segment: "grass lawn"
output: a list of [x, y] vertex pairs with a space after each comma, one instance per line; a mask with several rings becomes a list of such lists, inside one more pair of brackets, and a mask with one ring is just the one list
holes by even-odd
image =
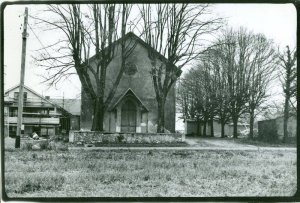
[[196, 196], [200, 197], [221, 196], [292, 196], [296, 191], [296, 153], [291, 151], [235, 151], [205, 150], [197, 151], [185, 150], [181, 151], [175, 150], [164, 151], [152, 150], [135, 150], [87, 151], [81, 150], [59, 151], [50, 150], [38, 151], [29, 151], [18, 149], [12, 149], [5, 152], [5, 191], [9, 197], [138, 197], [174, 197], [178, 196], [187, 197]]
[[240, 137], [235, 139], [226, 137], [227, 138], [216, 137], [212, 137], [208, 136], [204, 137], [198, 136], [186, 136], [187, 139], [191, 139], [197, 142], [197, 145], [205, 147], [210, 146], [216, 146], [220, 145], [224, 147], [230, 147], [230, 146], [234, 147], [232, 144], [236, 145], [236, 147], [242, 145], [246, 146], [248, 145], [252, 145], [258, 147], [272, 147], [277, 148], [275, 147], [293, 148], [297, 147], [297, 146], [296, 142], [284, 143], [280, 140], [272, 142], [259, 141], [256, 137], [256, 139], [252, 140], [246, 137], [242, 138]]
[[296, 142], [292, 143], [282, 143], [281, 139], [276, 142], [271, 143], [269, 142], [265, 142], [257, 140], [251, 140], [247, 138], [242, 138], [244, 139], [235, 139], [236, 142], [242, 144], [247, 144], [256, 146], [261, 147], [297, 147], [297, 146]]

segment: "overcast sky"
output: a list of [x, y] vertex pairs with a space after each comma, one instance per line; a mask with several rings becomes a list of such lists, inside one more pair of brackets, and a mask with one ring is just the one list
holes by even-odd
[[[269, 39], [273, 39], [276, 44], [283, 50], [287, 44], [293, 48], [296, 46], [296, 10], [292, 4], [216, 4], [213, 11], [220, 16], [227, 18], [229, 26], [235, 28], [243, 26], [256, 33], [264, 33]], [[5, 75], [5, 90], [18, 84], [20, 80], [21, 54], [22, 40], [22, 32], [23, 26], [25, 5], [10, 5], [5, 8], [4, 13], [4, 53]], [[37, 67], [32, 64], [33, 60], [31, 56], [34, 55], [34, 50], [41, 48], [41, 43], [45, 46], [48, 40], [55, 38], [55, 34], [50, 35], [35, 28], [33, 24], [33, 20], [29, 17], [29, 24], [34, 31], [34, 34], [28, 26], [28, 31], [29, 35], [27, 39], [26, 67], [25, 76], [25, 85], [42, 94], [57, 98], [64, 94], [65, 98], [75, 98], [79, 96], [81, 87], [79, 80], [75, 77], [71, 78], [63, 83], [59, 85], [58, 89], [52, 88], [48, 90], [46, 86], [39, 83], [44, 79], [36, 74], [43, 74], [41, 67]], [[27, 5], [29, 11], [29, 15], [35, 15], [37, 5]]]

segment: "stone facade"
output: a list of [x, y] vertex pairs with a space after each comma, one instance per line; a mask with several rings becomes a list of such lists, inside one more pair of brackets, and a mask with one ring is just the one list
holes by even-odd
[[[104, 131], [112, 133], [126, 131], [126, 127], [123, 127], [127, 121], [124, 121], [125, 115], [131, 117], [132, 122], [131, 129], [127, 128], [127, 131], [141, 133], [155, 133], [157, 128], [157, 104], [155, 96], [155, 92], [150, 73], [151, 67], [151, 63], [148, 57], [148, 49], [152, 49], [152, 48], [132, 33], [126, 34], [134, 37], [129, 39], [137, 42], [133, 51], [127, 60], [128, 68], [123, 75], [108, 109], [104, 115]], [[175, 91], [174, 86], [170, 90], [167, 97], [165, 108], [165, 126], [166, 132], [175, 132]], [[83, 91], [82, 93], [81, 116], [81, 128], [84, 130], [90, 130], [92, 126], [93, 113], [92, 102]], [[106, 89], [106, 93], [107, 95], [119, 72], [121, 61], [120, 54], [119, 52], [107, 68]], [[161, 63], [160, 58], [164, 56], [157, 54], [157, 64]], [[95, 64], [92, 58], [90, 64], [95, 68]]]
[[70, 131], [69, 137], [69, 141], [75, 143], [76, 145], [79, 141], [82, 144], [99, 144], [120, 143], [137, 144], [164, 143], [171, 143], [184, 142], [185, 138], [184, 134], [168, 133], [112, 133], [105, 133], [94, 131]]

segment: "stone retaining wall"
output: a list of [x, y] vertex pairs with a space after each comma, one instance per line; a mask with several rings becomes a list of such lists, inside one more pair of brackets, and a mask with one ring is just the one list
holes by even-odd
[[107, 133], [92, 131], [70, 131], [69, 136], [69, 142], [88, 144], [101, 143], [105, 144], [112, 143], [150, 143], [171, 143], [184, 142], [185, 140], [185, 136], [184, 134], [166, 133]]

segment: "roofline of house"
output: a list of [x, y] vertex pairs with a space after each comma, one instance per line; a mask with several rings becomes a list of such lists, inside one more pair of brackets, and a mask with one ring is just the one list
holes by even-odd
[[[24, 84], [24, 88], [25, 88], [33, 93], [37, 96], [49, 103], [59, 108], [60, 109], [61, 109], [66, 112], [66, 113], [71, 115], [72, 116], [73, 114], [63, 108], [56, 104], [46, 99], [41, 95], [35, 91], [25, 85]], [[19, 84], [15, 86], [11, 88], [10, 88], [4, 92], [6, 93], [20, 86], [20, 84]]]

